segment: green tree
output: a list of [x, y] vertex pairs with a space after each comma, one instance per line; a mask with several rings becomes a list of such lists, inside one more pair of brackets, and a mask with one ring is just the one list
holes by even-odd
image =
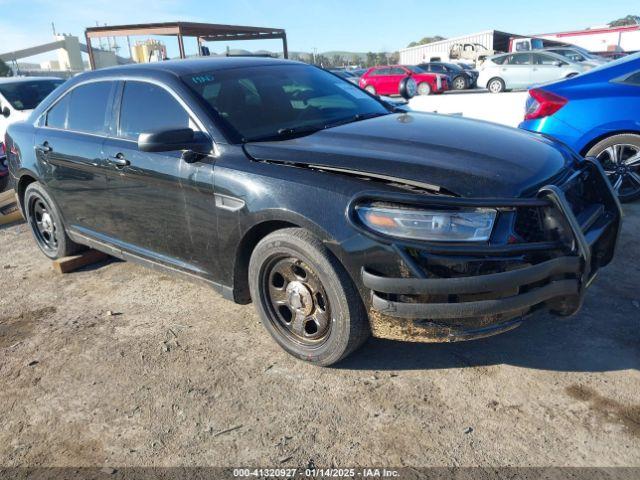
[[375, 55], [373, 52], [369, 52], [366, 54], [365, 65], [367, 67], [371, 67], [375, 65]]
[[443, 40], [446, 38], [438, 35], [434, 35], [436, 36], [429, 37], [425, 37], [420, 40], [416, 42], [411, 42], [408, 46], [408, 48], [420, 45], [423, 45]]
[[640, 16], [636, 15], [628, 15], [624, 17], [613, 21], [608, 25], [611, 27], [625, 26], [632, 25], [640, 24]]
[[0, 77], [6, 77], [11, 75], [11, 70], [7, 64], [2, 60], [0, 58]]

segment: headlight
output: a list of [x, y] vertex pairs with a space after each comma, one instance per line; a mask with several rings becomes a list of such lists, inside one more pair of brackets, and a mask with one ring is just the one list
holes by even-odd
[[484, 242], [489, 240], [497, 213], [494, 209], [429, 210], [413, 209], [407, 207], [367, 206], [357, 206], [356, 211], [359, 218], [368, 228], [389, 236], [408, 239], [450, 242]]

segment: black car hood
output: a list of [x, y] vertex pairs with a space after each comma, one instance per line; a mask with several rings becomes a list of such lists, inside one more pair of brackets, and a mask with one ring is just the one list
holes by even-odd
[[562, 172], [573, 160], [570, 152], [546, 138], [515, 129], [485, 122], [435, 114], [409, 113], [393, 114], [328, 129], [306, 136], [284, 141], [247, 143], [244, 148], [248, 155], [257, 160], [282, 162], [325, 167], [405, 180], [409, 183], [426, 183], [464, 197], [517, 197], [534, 195], [538, 188]]

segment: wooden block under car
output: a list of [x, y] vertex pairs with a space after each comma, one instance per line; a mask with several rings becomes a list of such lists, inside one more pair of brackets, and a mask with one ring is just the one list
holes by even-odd
[[53, 268], [59, 273], [63, 274], [71, 272], [83, 267], [89, 265], [103, 261], [110, 257], [108, 254], [95, 250], [88, 250], [75, 255], [61, 258], [53, 261]]

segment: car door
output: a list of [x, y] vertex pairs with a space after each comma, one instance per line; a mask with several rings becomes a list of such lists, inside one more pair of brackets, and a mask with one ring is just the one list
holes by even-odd
[[103, 162], [102, 147], [108, 132], [115, 91], [116, 83], [111, 81], [93, 81], [76, 87], [69, 91], [39, 118], [35, 132], [35, 149], [40, 171], [40, 178], [58, 206], [68, 227], [86, 233], [94, 233], [109, 234], [111, 228], [109, 212], [110, 197], [106, 182], [105, 171], [107, 167]]
[[399, 88], [400, 82], [407, 76], [411, 73], [407, 71], [400, 67], [393, 67], [389, 69], [389, 74], [387, 78], [388, 86], [387, 92], [388, 91], [387, 95], [399, 95]]
[[[531, 73], [531, 84], [536, 84], [543, 83], [561, 78], [563, 77], [563, 71], [562, 66], [567, 64], [566, 63], [552, 56], [539, 53], [532, 53], [533, 63]], [[557, 65], [559, 61], [561, 65]]]
[[118, 118], [114, 127], [114, 134], [106, 140], [103, 149], [105, 157], [113, 164], [107, 175], [113, 205], [114, 241], [126, 250], [150, 259], [201, 275], [211, 274], [211, 269], [216, 227], [213, 191], [213, 160], [210, 156], [192, 164], [182, 160], [182, 151], [150, 153], [139, 151], [137, 141], [139, 134], [182, 128], [204, 131], [201, 125], [175, 92], [158, 84], [141, 81], [126, 80], [121, 86]]
[[372, 73], [372, 77], [374, 81], [374, 87], [376, 88], [376, 92], [380, 95], [389, 95], [391, 84], [389, 80], [390, 70], [392, 69], [385, 67], [375, 69]]
[[531, 76], [532, 62], [530, 53], [517, 53], [515, 54], [509, 55], [499, 70], [502, 78], [505, 82], [507, 88], [527, 88], [531, 83]]

